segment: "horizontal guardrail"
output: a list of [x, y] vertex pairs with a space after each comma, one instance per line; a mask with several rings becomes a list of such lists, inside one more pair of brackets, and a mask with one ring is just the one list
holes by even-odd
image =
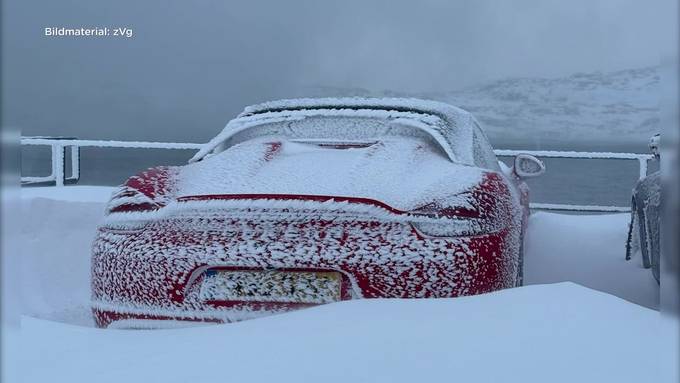
[[[159, 149], [184, 150], [198, 150], [205, 144], [195, 143], [100, 140], [82, 140], [69, 137], [22, 137], [21, 145], [46, 146], [51, 146], [51, 175], [39, 177], [21, 177], [22, 184], [44, 184], [53, 183], [57, 186], [62, 186], [66, 183], [74, 183], [78, 181], [80, 176], [80, 147], [120, 148]], [[654, 157], [649, 154], [604, 152], [556, 151], [524, 150], [510, 150], [500, 149], [494, 151], [497, 156], [504, 157], [515, 156], [519, 154], [530, 154], [538, 157], [547, 158], [602, 159], [612, 159], [635, 160], [639, 162], [639, 179], [647, 176], [648, 162]], [[615, 206], [585, 205], [539, 203], [531, 203], [531, 209], [588, 212], [629, 212], [631, 207]], [[65, 176], [65, 159], [66, 147], [71, 151], [71, 175]]]
[[[93, 140], [82, 140], [69, 137], [21, 137], [21, 145], [38, 146], [51, 146], [51, 167], [52, 171], [50, 175], [39, 177], [21, 177], [21, 184], [43, 184], [54, 183], [58, 186], [62, 186], [66, 183], [74, 183], [78, 181], [80, 177], [80, 147], [120, 148], [161, 149], [192, 150], [199, 150], [204, 144], [195, 143], [154, 142], [142, 141]], [[65, 148], [69, 147], [71, 151], [71, 175], [66, 177], [65, 173]]]
[[648, 163], [654, 157], [650, 154], [627, 153], [609, 152], [591, 152], [569, 151], [552, 151], [530, 150], [493, 150], [497, 156], [515, 156], [522, 153], [530, 154], [538, 157], [549, 158], [563, 158], [586, 159], [614, 159], [637, 160], [639, 164], [639, 179], [643, 178], [647, 175]]
[[543, 210], [570, 211], [587, 212], [630, 212], [630, 207], [617, 206], [595, 205], [585, 205], [563, 204], [537, 203], [530, 203], [530, 209]]
[[198, 150], [205, 144], [195, 143], [154, 142], [140, 141], [117, 141], [113, 140], [109, 141], [99, 140], [85, 140], [60, 138], [56, 139], [40, 137], [41, 138], [29, 137], [24, 137], [20, 140], [22, 145], [64, 146], [91, 147], [127, 148], [158, 149], [191, 149]]

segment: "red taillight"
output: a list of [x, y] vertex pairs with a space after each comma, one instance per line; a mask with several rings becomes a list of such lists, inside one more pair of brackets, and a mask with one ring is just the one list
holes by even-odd
[[[462, 198], [456, 198], [456, 201], [452, 201], [451, 204], [445, 204], [438, 202], [433, 202], [415, 209], [410, 213], [439, 218], [480, 218], [480, 211], [473, 203], [469, 202], [470, 198]], [[463, 203], [455, 203], [457, 202], [465, 202]]]
[[113, 194], [111, 199], [107, 207], [107, 213], [130, 212], [135, 212], [155, 210], [161, 207], [150, 198], [136, 189], [125, 186], [121, 186], [119, 190]]
[[479, 193], [470, 192], [450, 197], [446, 202], [434, 202], [423, 206], [410, 212], [415, 217], [430, 218], [421, 220], [414, 220], [411, 225], [422, 235], [433, 237], [447, 237], [474, 236], [494, 233], [499, 230], [501, 225], [499, 221], [495, 219], [496, 215], [493, 211], [493, 204], [489, 204], [489, 198], [479, 198]]
[[156, 210], [166, 205], [171, 198], [173, 181], [178, 171], [175, 167], [155, 167], [142, 172], [127, 179], [112, 196], [107, 209], [107, 213], [126, 212], [141, 212], [145, 211]]

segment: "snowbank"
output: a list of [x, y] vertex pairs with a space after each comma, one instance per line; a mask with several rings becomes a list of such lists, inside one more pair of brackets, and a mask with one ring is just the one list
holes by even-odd
[[114, 188], [104, 187], [77, 186], [57, 188], [21, 188], [21, 226], [19, 242], [21, 246], [21, 270], [20, 287], [22, 311], [34, 316], [64, 321], [70, 323], [94, 325], [89, 311], [90, 289], [90, 247], [95, 234], [97, 224], [103, 217], [106, 202]]
[[165, 382], [184, 382], [241, 381], [406, 382], [455, 380], [481, 382], [584, 382], [607, 381], [626, 382], [661, 381], [660, 371], [656, 367], [661, 345], [657, 332], [660, 317], [657, 312], [569, 283], [512, 289], [474, 297], [432, 300], [363, 300], [335, 303], [301, 311], [233, 324], [168, 330], [138, 331], [99, 330], [24, 317], [22, 325], [23, 369], [25, 381]]
[[625, 246], [630, 214], [571, 215], [536, 212], [530, 218], [525, 263], [525, 284], [537, 284], [570, 281], [601, 291], [609, 293], [641, 305], [652, 308], [659, 308], [659, 287], [654, 279], [650, 269], [643, 269], [640, 256], [629, 261], [625, 261]]
[[43, 198], [60, 201], [81, 202], [89, 202], [104, 203], [109, 199], [116, 188], [107, 186], [66, 186], [62, 187], [21, 187], [21, 200], [29, 200], [37, 198]]
[[100, 202], [67, 202], [41, 198], [22, 200], [21, 255], [21, 268], [20, 289], [23, 312], [36, 316], [73, 323], [90, 325], [94, 323], [89, 315], [90, 285], [90, 247], [96, 231], [96, 226], [104, 211], [104, 204]]

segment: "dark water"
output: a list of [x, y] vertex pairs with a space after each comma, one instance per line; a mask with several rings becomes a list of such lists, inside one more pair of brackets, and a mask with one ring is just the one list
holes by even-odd
[[[528, 181], [531, 188], [533, 202], [593, 205], [606, 205], [629, 206], [630, 192], [638, 177], [638, 162], [633, 160], [583, 159], [543, 159], [547, 169], [546, 173], [540, 177]], [[158, 165], [183, 165], [196, 151], [190, 150], [100, 148], [81, 148], [81, 176], [79, 184], [88, 185], [118, 185], [125, 181], [127, 177], [147, 168]], [[22, 147], [22, 176], [43, 176], [50, 174], [50, 151], [48, 147]], [[630, 152], [646, 152], [635, 146], [626, 146], [599, 148], [575, 145], [567, 147], [541, 147], [542, 150], [580, 150]], [[659, 166], [654, 162], [650, 162], [649, 172], [656, 170]], [[502, 157], [504, 162], [511, 166], [512, 158]], [[495, 146], [510, 149], [518, 149], [522, 146]], [[70, 171], [69, 161], [67, 157], [67, 175]]]

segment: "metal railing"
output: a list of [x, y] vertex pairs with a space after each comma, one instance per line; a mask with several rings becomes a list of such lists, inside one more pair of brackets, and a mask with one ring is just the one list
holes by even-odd
[[647, 175], [648, 163], [654, 156], [650, 154], [627, 153], [611, 152], [590, 152], [568, 151], [549, 151], [527, 150], [499, 150], [493, 150], [497, 156], [515, 156], [521, 153], [525, 153], [544, 158], [562, 158], [585, 159], [612, 159], [637, 160], [639, 164], [639, 179], [643, 178]]
[[[21, 177], [21, 184], [44, 184], [53, 183], [57, 186], [62, 186], [69, 181], [74, 183], [78, 181], [80, 177], [80, 147], [118, 148], [161, 149], [190, 149], [197, 150], [201, 148], [204, 144], [191, 143], [154, 142], [136, 141], [87, 140], [81, 140], [69, 137], [22, 137], [21, 141], [21, 145], [37, 146], [47, 146], [51, 147], [51, 174], [47, 176], [37, 177]], [[65, 159], [66, 148], [69, 148], [71, 156], [71, 175], [65, 176]]]
[[[51, 175], [39, 177], [21, 177], [22, 184], [54, 184], [61, 187], [66, 183], [76, 183], [80, 177], [80, 147], [118, 148], [161, 149], [198, 150], [205, 144], [191, 143], [156, 142], [132, 141], [88, 140], [81, 140], [70, 137], [22, 137], [20, 145], [39, 146], [49, 146], [51, 150]], [[601, 159], [636, 160], [639, 165], [639, 179], [647, 176], [648, 162], [654, 157], [649, 154], [605, 152], [553, 151], [519, 150], [505, 150], [501, 149], [494, 151], [497, 156], [508, 157], [524, 153], [543, 158]], [[565, 204], [531, 203], [532, 209], [590, 212], [629, 212], [631, 207], [623, 206], [582, 205]], [[66, 149], [70, 151], [71, 173], [68, 177], [65, 173]]]

